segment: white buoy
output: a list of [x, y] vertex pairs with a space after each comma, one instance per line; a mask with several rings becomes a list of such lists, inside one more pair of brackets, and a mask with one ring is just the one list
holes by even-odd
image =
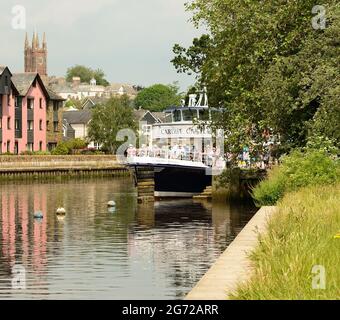
[[115, 207], [116, 207], [116, 205], [115, 201], [109, 201], [107, 205], [109, 206], [107, 207], [112, 207], [110, 208]]
[[43, 213], [41, 211], [38, 211], [34, 212], [34, 218], [38, 219], [42, 219], [43, 217]]
[[56, 212], [57, 215], [65, 215], [66, 214], [66, 210], [65, 209], [61, 207], [62, 208], [58, 208]]

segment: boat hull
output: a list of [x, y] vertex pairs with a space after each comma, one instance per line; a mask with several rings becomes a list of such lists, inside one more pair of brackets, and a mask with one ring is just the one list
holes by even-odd
[[[135, 169], [134, 170], [137, 184], [142, 178], [146, 178], [143, 169], [148, 168], [153, 171], [153, 176], [155, 184], [155, 189], [154, 196], [157, 198], [189, 198], [202, 193], [207, 186], [211, 186], [212, 182], [212, 176], [206, 173], [208, 172], [205, 167], [193, 167], [167, 164], [167, 165], [159, 164], [161, 165], [139, 164], [135, 164], [129, 166]], [[138, 176], [140, 172], [142, 172], [142, 176]]]

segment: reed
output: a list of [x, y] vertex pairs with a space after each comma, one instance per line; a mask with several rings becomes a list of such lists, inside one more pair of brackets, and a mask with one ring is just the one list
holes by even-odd
[[[263, 300], [281, 299], [285, 300], [296, 299], [340, 299], [340, 270], [339, 266], [340, 256], [340, 240], [337, 236], [340, 231], [340, 183], [332, 186], [311, 186], [292, 193], [288, 193], [278, 204], [278, 211], [268, 223], [268, 232], [259, 238], [259, 246], [249, 255], [255, 271], [249, 282], [240, 286], [237, 291], [233, 294], [232, 299]], [[314, 266], [324, 266], [326, 273], [326, 289], [315, 289], [312, 284], [317, 280], [317, 275], [312, 272]]]

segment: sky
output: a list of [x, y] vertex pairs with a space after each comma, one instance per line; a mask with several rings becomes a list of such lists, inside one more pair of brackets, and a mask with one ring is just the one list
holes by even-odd
[[[2, 42], [0, 54], [0, 65], [9, 65], [11, 72], [23, 72], [24, 67], [23, 48], [26, 31], [31, 41], [33, 31], [37, 30], [42, 41], [42, 32], [46, 32], [48, 48], [48, 75], [64, 76], [68, 67], [78, 64], [88, 66], [95, 69], [99, 68], [103, 69], [109, 82], [121, 82], [148, 86], [155, 83], [171, 83], [177, 80], [182, 90], [195, 83], [194, 77], [178, 74], [170, 61], [173, 57], [172, 48], [175, 43], [187, 46], [191, 44], [193, 38], [200, 35], [200, 31], [194, 28], [193, 24], [189, 21], [191, 14], [185, 11], [184, 3], [188, 0], [53, 0], [6, 0], [5, 4], [1, 0], [0, 9], [0, 38]], [[16, 5], [20, 5], [26, 10], [26, 29], [21, 29], [24, 25], [23, 20], [19, 18], [18, 11], [12, 11]]]

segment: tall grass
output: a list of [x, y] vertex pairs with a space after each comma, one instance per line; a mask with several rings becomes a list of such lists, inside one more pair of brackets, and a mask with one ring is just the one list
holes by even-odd
[[339, 160], [335, 160], [323, 152], [313, 150], [315, 151], [302, 152], [296, 151], [284, 158], [281, 165], [272, 169], [269, 173], [267, 179], [262, 181], [253, 189], [252, 194], [253, 197], [257, 206], [274, 205], [287, 193], [309, 185], [326, 185], [340, 182], [340, 169]]
[[[340, 184], [330, 186], [316, 186], [304, 188], [300, 191], [288, 194], [278, 203], [278, 211], [269, 222], [267, 234], [261, 236], [257, 249], [251, 254], [250, 258], [254, 266], [254, 274], [248, 283], [240, 287], [234, 295], [233, 299], [263, 299], [267, 300], [278, 299], [340, 299], [340, 240], [334, 236], [340, 232]], [[317, 265], [325, 266], [326, 273], [326, 290], [315, 290], [312, 286], [313, 277], [312, 268]]]

